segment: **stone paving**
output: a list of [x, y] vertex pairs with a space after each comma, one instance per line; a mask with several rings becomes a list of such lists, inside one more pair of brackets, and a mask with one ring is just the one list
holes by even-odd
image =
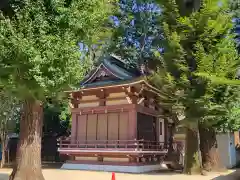
[[[117, 173], [115, 174], [116, 180], [193, 180], [191, 179], [198, 180], [240, 180], [240, 169], [238, 170], [232, 170], [225, 173], [219, 174], [214, 174], [207, 176], [189, 176], [181, 174], [168, 172], [151, 173], [147, 174], [129, 174]], [[60, 170], [58, 169], [44, 169], [43, 171], [45, 179], [48, 180], [111, 180], [111, 173], [106, 172], [102, 172], [80, 171]], [[0, 180], [8, 180], [8, 175], [10, 174], [11, 170], [12, 169], [1, 169], [0, 172]]]

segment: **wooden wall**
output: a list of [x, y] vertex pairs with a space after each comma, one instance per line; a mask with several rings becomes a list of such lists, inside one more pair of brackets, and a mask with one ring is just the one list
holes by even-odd
[[75, 129], [73, 125], [72, 130], [72, 136], [76, 139], [80, 141], [91, 140], [128, 140], [132, 139], [132, 135], [133, 135], [136, 128], [135, 128], [130, 125], [134, 123], [130, 121], [134, 121], [136, 120], [130, 118], [130, 112], [119, 112], [117, 113], [112, 113], [96, 114], [80, 115], [76, 115], [76, 120], [75, 127]]
[[[144, 92], [145, 96], [145, 100], [141, 101], [141, 98], [136, 98], [135, 96], [131, 99], [126, 92], [122, 90], [122, 92], [117, 91], [115, 92], [107, 90], [100, 91], [96, 90], [96, 92], [91, 92], [96, 95], [92, 95], [91, 93], [82, 93], [82, 94], [75, 108], [72, 112], [72, 140], [78, 140], [82, 141], [91, 140], [132, 140], [142, 138], [146, 136], [146, 139], [157, 140], [157, 136], [158, 126], [155, 118], [158, 114], [154, 100], [154, 97], [150, 96]], [[108, 108], [104, 107], [112, 107], [117, 108], [117, 111], [108, 111]], [[148, 126], [148, 130], [144, 131], [146, 123], [149, 127]], [[152, 126], [153, 122], [155, 122], [155, 126], [153, 131]], [[136, 112], [141, 112], [141, 117], [138, 115], [140, 114]], [[143, 133], [144, 135], [139, 135]]]
[[[109, 95], [106, 100], [106, 104], [107, 106], [110, 105], [116, 105], [125, 104], [129, 104], [129, 103], [126, 98], [126, 94], [123, 92], [119, 93], [113, 93], [109, 94]], [[114, 99], [115, 98], [117, 99]]]
[[82, 96], [82, 99], [80, 100], [85, 101], [93, 101], [91, 102], [87, 102], [78, 104], [78, 108], [91, 107], [95, 107], [99, 106], [99, 98], [95, 95], [90, 95], [88, 96]]

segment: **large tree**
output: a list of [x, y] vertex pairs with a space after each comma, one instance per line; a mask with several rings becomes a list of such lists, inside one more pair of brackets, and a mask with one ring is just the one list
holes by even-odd
[[202, 154], [203, 168], [208, 171], [217, 171], [222, 170], [225, 168], [222, 163], [218, 150], [218, 146], [216, 137], [217, 133], [222, 133], [229, 132], [238, 131], [240, 127], [240, 123], [239, 119], [240, 115], [239, 106], [240, 99], [239, 92], [239, 87], [235, 86], [223, 85], [214, 86], [214, 90], [211, 95], [212, 97], [209, 101], [210, 106], [208, 106], [211, 111], [211, 104], [219, 105], [219, 108], [223, 109], [220, 113], [219, 110], [215, 111], [215, 114], [212, 113], [211, 116], [205, 115], [207, 116], [203, 117], [201, 123], [199, 124], [200, 140], [200, 145]]
[[119, 10], [112, 16], [114, 32], [108, 47], [108, 51], [115, 54], [119, 56], [129, 64], [127, 65], [133, 66], [140, 67], [140, 65], [147, 63], [151, 63], [155, 59], [154, 52], [157, 48], [156, 43], [160, 39], [162, 34], [161, 27], [158, 22], [160, 14], [160, 9], [158, 5], [152, 0], [119, 0]]
[[183, 7], [179, 5], [179, 1], [171, 0], [166, 1], [159, 1], [162, 8], [162, 19], [165, 39], [162, 44], [164, 52], [160, 57], [165, 67], [165, 71], [174, 78], [174, 83], [183, 94], [180, 100], [185, 109], [185, 120], [183, 121], [186, 127], [186, 148], [185, 173], [191, 174], [194, 173], [200, 173], [202, 168], [201, 159], [201, 154], [199, 148], [199, 125], [208, 128], [217, 122], [216, 117], [225, 115], [227, 111], [221, 111], [225, 107], [214, 100], [214, 96], [222, 84], [228, 84], [232, 82], [231, 80], [235, 78], [236, 70], [236, 65], [239, 61], [234, 40], [234, 36], [231, 32], [233, 26], [231, 20], [232, 16], [228, 13], [227, 1], [223, 1], [220, 5], [218, 0], [205, 0], [201, 2], [201, 8], [196, 11], [191, 11], [187, 14], [182, 13]]
[[[239, 130], [240, 124], [239, 120], [240, 112], [238, 109], [239, 105], [239, 86], [231, 86], [235, 84], [240, 84], [236, 81], [228, 82], [226, 80], [225, 85], [220, 85], [214, 86], [214, 90], [210, 102], [217, 104], [222, 106], [218, 108], [225, 109], [224, 114], [217, 114], [213, 116], [206, 121], [202, 123], [204, 124], [199, 124], [200, 132], [200, 145], [202, 154], [202, 158], [203, 168], [208, 171], [218, 171], [224, 168], [224, 167], [219, 156], [217, 145], [216, 134], [221, 133], [237, 131]], [[239, 22], [238, 18], [239, 14], [238, 10], [239, 8], [239, 2], [234, 0], [232, 1], [230, 0], [230, 7], [229, 12], [233, 16], [234, 27], [231, 31], [235, 34], [234, 38], [239, 52], [239, 28], [238, 26]], [[238, 78], [238, 72], [236, 78]], [[215, 80], [214, 78], [211, 80]]]
[[[114, 19], [116, 31], [113, 37], [112, 47], [111, 51], [119, 55], [125, 60], [131, 64], [137, 66], [142, 63], [155, 64], [161, 65], [164, 63], [155, 61], [156, 57], [155, 56], [164, 51], [164, 44], [159, 44], [164, 38], [161, 25], [159, 22], [159, 18], [161, 19], [160, 7], [153, 1], [139, 0], [133, 0], [131, 1], [120, 1], [120, 13], [113, 18]], [[210, 104], [206, 104], [206, 108], [200, 117], [201, 121], [197, 128], [200, 128], [200, 142], [203, 167], [209, 171], [214, 170], [218, 170], [223, 168], [220, 161], [217, 149], [216, 140], [216, 129], [219, 133], [219, 129], [226, 131], [233, 130], [239, 127], [239, 123], [237, 119], [238, 115], [236, 108], [238, 97], [238, 88], [232, 88], [228, 86], [214, 86], [213, 90], [211, 90], [212, 99], [207, 99], [205, 103], [210, 101]], [[172, 82], [174, 81], [169, 82], [169, 78], [162, 78], [170, 76], [162, 67], [149, 80], [163, 92], [165, 92], [167, 96], [159, 100], [161, 106], [168, 109], [171, 113], [175, 115], [180, 112], [182, 114], [184, 106], [179, 101], [179, 92], [183, 92]], [[200, 9], [200, 1], [196, 1], [190, 0], [186, 1], [176, 0], [179, 16], [183, 17], [188, 16]], [[237, 9], [237, 1], [234, 0], [235, 4], [234, 8]], [[168, 17], [175, 14], [170, 12]], [[236, 101], [236, 105], [232, 104]], [[206, 100], [202, 99], [203, 103]], [[219, 111], [223, 109], [226, 111]], [[220, 80], [224, 83], [223, 79]], [[197, 141], [197, 146], [199, 146]]]
[[41, 169], [41, 161], [40, 154], [41, 150], [42, 112], [42, 105], [47, 97], [55, 97], [66, 88], [70, 88], [72, 84], [77, 84], [85, 72], [87, 64], [87, 60], [82, 57], [80, 65], [80, 54], [78, 43], [82, 42], [86, 44], [90, 44], [95, 41], [99, 41], [100, 39], [107, 30], [105, 26], [113, 7], [112, 1], [106, 0], [101, 1], [97, 0], [40, 0], [36, 1], [32, 0], [24, 0], [20, 1], [16, 0], [10, 2], [8, 10], [2, 13], [0, 19], [0, 80], [8, 90], [23, 102], [23, 111], [20, 123], [20, 139], [18, 147], [17, 158], [16, 164], [10, 177], [11, 180], [43, 180], [44, 178]]

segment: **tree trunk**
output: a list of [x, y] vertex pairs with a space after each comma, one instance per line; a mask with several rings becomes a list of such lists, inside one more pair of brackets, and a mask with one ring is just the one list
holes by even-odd
[[205, 128], [200, 125], [199, 127], [200, 139], [200, 146], [202, 157], [203, 169], [209, 172], [212, 171], [223, 171], [225, 168], [222, 163], [220, 157], [218, 150], [216, 137], [216, 133], [214, 129], [210, 127], [211, 128]]
[[201, 174], [201, 160], [199, 146], [199, 141], [198, 130], [193, 130], [189, 128], [187, 128], [186, 131], [186, 137], [185, 152], [184, 169], [184, 173], [187, 174], [191, 175], [194, 174]]
[[6, 143], [6, 137], [4, 134], [1, 139], [2, 142], [1, 143], [2, 157], [1, 161], [0, 168], [3, 168], [5, 164], [5, 158], [6, 160], [5, 151], [6, 147], [4, 146], [6, 146], [5, 141]]
[[41, 168], [41, 142], [42, 128], [42, 124], [43, 120], [42, 119], [43, 111], [41, 103], [39, 101], [31, 100], [25, 100], [24, 104], [23, 111], [20, 123], [20, 139], [18, 144], [17, 157], [16, 162], [9, 180], [44, 180]]

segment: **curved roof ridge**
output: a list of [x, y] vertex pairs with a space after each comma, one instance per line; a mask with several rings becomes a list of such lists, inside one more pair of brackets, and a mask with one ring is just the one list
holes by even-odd
[[109, 55], [116, 59], [122, 62], [123, 63], [125, 63], [125, 61], [119, 56], [113, 53], [114, 54]]
[[92, 72], [92, 74], [86, 76], [80, 84], [83, 85], [87, 83], [87, 82], [91, 80], [92, 76], [93, 78], [95, 74], [96, 74], [103, 64], [102, 62], [97, 68], [93, 69], [90, 73]]
[[103, 65], [117, 77], [121, 79], [126, 79], [133, 78], [134, 76], [134, 75], [130, 73], [121, 67], [115, 64], [111, 63], [108, 59], [104, 59], [103, 61]]

